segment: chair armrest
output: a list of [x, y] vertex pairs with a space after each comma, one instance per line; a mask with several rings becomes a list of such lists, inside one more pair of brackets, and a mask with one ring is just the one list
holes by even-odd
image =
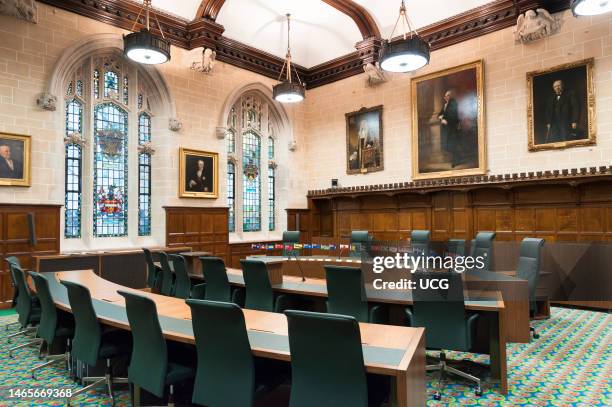
[[413, 314], [411, 309], [407, 307], [407, 308], [404, 309], [406, 318], [406, 325], [410, 327], [412, 326], [412, 320]]
[[240, 287], [236, 288], [234, 288], [231, 295], [231, 301], [242, 308], [244, 307], [246, 293], [244, 288]]
[[479, 317], [479, 313], [475, 313], [473, 314], [468, 316], [467, 321], [467, 328], [468, 340], [469, 348], [471, 349], [476, 333], [476, 329], [477, 321]]
[[384, 324], [388, 321], [387, 314], [386, 312], [388, 310], [382, 305], [378, 304], [380, 305], [374, 305], [369, 311], [369, 323]]
[[191, 294], [190, 298], [197, 299], [205, 299], [206, 285], [206, 283], [203, 283], [192, 286]]

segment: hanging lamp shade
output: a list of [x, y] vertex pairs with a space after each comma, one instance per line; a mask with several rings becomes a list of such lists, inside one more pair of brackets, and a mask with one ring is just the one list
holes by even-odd
[[[273, 86], [273, 98], [280, 103], [295, 103], [303, 101], [305, 97], [305, 87], [301, 81], [296, 69], [295, 73], [298, 81], [293, 81], [292, 74], [292, 60], [290, 46], [290, 14], [287, 14], [287, 28], [288, 26], [287, 35], [287, 52], [285, 60], [279, 76], [279, 83]], [[281, 77], [283, 76], [283, 72], [287, 72], [285, 77], [281, 82]]]
[[170, 41], [153, 35], [148, 29], [144, 28], [141, 31], [132, 33], [124, 36], [124, 54], [130, 59], [138, 63], [147, 64], [161, 64], [170, 60]]
[[144, 0], [143, 5], [136, 19], [132, 28], [134, 30], [138, 22], [143, 11], [145, 11], [145, 26], [139, 31], [128, 34], [123, 37], [124, 43], [124, 53], [126, 57], [138, 63], [151, 65], [164, 63], [170, 60], [170, 42], [165, 37], [156, 15], [155, 16], [158, 28], [162, 36], [161, 38], [153, 34], [150, 29], [151, 0]]
[[612, 11], [612, 0], [572, 0], [571, 5], [571, 10], [575, 16], [588, 16], [597, 15]]
[[[412, 30], [410, 22], [407, 15], [404, 0], [402, 0], [399, 15], [389, 39], [384, 43], [381, 51], [379, 60], [381, 69], [391, 72], [399, 72], [404, 73], [413, 71], [421, 68], [428, 64], [430, 59], [430, 45], [420, 37], [416, 30]], [[391, 41], [400, 21], [404, 29], [403, 38], [396, 41]]]

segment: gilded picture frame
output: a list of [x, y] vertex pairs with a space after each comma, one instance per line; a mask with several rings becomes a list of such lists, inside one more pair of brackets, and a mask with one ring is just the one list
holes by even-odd
[[384, 167], [383, 116], [383, 105], [368, 108], [363, 107], [359, 110], [352, 112], [346, 114], [346, 158], [347, 174], [363, 174], [371, 172], [382, 171]]
[[528, 138], [528, 150], [533, 152], [546, 150], [571, 148], [596, 144], [596, 107], [594, 83], [594, 58], [590, 58], [527, 73], [527, 93], [528, 97], [527, 114]]
[[485, 174], [487, 169], [485, 115], [484, 74], [484, 63], [482, 59], [454, 67], [416, 77], [411, 79], [412, 125], [412, 175], [414, 180]]
[[8, 186], [31, 187], [31, 137], [28, 135], [24, 135], [2, 132], [0, 132], [0, 186]]
[[219, 162], [218, 153], [204, 151], [185, 148], [181, 147], [179, 150], [179, 198], [195, 198], [214, 199], [218, 198], [218, 170]]

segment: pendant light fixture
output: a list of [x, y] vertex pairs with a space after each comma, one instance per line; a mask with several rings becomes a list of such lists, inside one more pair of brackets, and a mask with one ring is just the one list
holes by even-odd
[[575, 17], [576, 16], [588, 16], [597, 15], [612, 11], [612, 0], [572, 0], [571, 5], [571, 9]]
[[[413, 30], [407, 15], [404, 0], [402, 0], [398, 17], [392, 32], [388, 39], [383, 45], [381, 52], [380, 65], [383, 70], [391, 72], [410, 72], [421, 68], [429, 63], [430, 55], [430, 45], [422, 39], [415, 30]], [[402, 40], [392, 42], [393, 36], [401, 20], [404, 31]]]
[[153, 35], [150, 29], [150, 22], [151, 4], [152, 0], [143, 0], [143, 5], [132, 27], [133, 32], [143, 11], [145, 11], [145, 17], [146, 27], [144, 27], [138, 32], [134, 32], [123, 37], [124, 41], [124, 54], [130, 59], [138, 63], [147, 64], [161, 64], [170, 60], [170, 43], [165, 37], [156, 14], [155, 16], [160, 33], [161, 32], [162, 38]]
[[[290, 38], [290, 14], [287, 14], [287, 52], [285, 60], [278, 79], [279, 83], [273, 87], [273, 96], [275, 100], [281, 103], [292, 103], [301, 102], [305, 97], [305, 88], [300, 79], [296, 69], [295, 74], [297, 78], [297, 82], [293, 82], [291, 68], [292, 68], [291, 61]], [[281, 81], [284, 72], [286, 72], [285, 78]]]

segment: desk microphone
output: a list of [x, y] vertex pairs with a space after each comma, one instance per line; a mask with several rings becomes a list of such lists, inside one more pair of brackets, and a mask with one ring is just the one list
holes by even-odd
[[341, 255], [342, 255], [344, 247], [343, 249], [342, 245], [340, 245], [340, 247], [337, 259], [339, 260], [341, 259]]
[[296, 261], [301, 274], [302, 280], [302, 282], [306, 282], [305, 275], [301, 266], [301, 263], [298, 257], [297, 252], [298, 251], [292, 251], [289, 253], [293, 254], [294, 257]]

